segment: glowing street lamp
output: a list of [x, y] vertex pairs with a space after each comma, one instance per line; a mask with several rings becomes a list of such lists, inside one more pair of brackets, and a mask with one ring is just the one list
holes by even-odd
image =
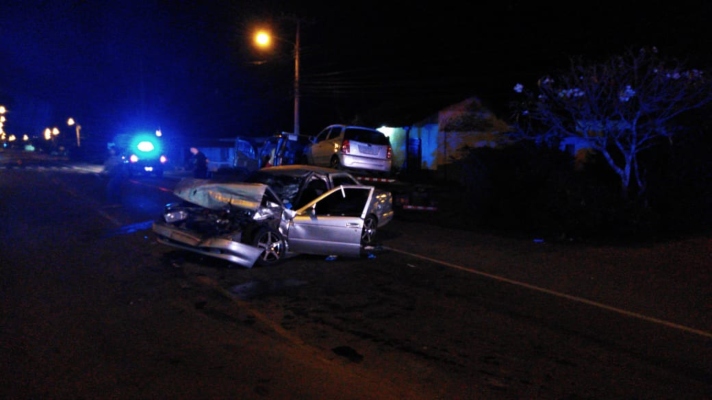
[[47, 127], [44, 131], [44, 137], [46, 141], [53, 140], [54, 142], [54, 138], [59, 135], [60, 131], [57, 127], [51, 128]]
[[80, 147], [81, 145], [80, 133], [81, 127], [82, 126], [77, 123], [76, 123], [74, 119], [70, 117], [67, 122], [68, 126], [75, 126], [76, 134], [77, 147]]
[[[300, 58], [300, 29], [299, 20], [296, 18], [296, 36], [294, 44], [293, 42], [294, 48], [294, 133], [295, 135], [299, 135], [299, 118], [300, 80], [299, 70]], [[255, 44], [261, 48], [269, 48], [271, 45], [272, 36], [267, 30], [260, 30], [254, 35]], [[292, 42], [276, 37], [275, 37], [288, 43]]]
[[5, 141], [6, 137], [4, 130], [4, 124], [6, 120], [5, 116], [3, 115], [7, 112], [6, 108], [2, 105], [0, 105], [0, 140], [1, 140]]
[[269, 32], [263, 30], [259, 30], [255, 35], [255, 42], [257, 46], [265, 48], [265, 47], [269, 47], [271, 44], [271, 37]]

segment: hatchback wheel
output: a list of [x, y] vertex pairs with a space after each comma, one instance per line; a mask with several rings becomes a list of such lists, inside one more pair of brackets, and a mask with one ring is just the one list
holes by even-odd
[[331, 160], [330, 165], [331, 168], [339, 170], [340, 168], [341, 170], [341, 164], [339, 159], [338, 156], [334, 156]]

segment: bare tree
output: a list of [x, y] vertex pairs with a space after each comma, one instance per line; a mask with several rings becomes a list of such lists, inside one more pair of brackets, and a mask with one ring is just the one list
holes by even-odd
[[712, 101], [712, 84], [700, 70], [686, 69], [682, 62], [675, 60], [661, 60], [655, 47], [638, 51], [630, 50], [599, 64], [585, 65], [580, 57], [572, 59], [569, 70], [562, 73], [555, 78], [548, 76], [539, 79], [536, 91], [527, 91], [518, 83], [514, 90], [525, 96], [517, 110], [518, 133], [526, 138], [552, 143], [564, 141], [576, 141], [584, 147], [601, 154], [620, 179], [622, 196], [642, 195], [646, 187], [644, 172], [639, 155], [644, 151], [666, 140], [672, 143], [673, 136], [684, 128], [676, 123], [676, 117], [685, 112], [702, 106]]

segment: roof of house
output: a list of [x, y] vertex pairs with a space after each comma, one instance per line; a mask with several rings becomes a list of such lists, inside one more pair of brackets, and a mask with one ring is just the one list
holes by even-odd
[[438, 122], [438, 115], [442, 111], [465, 106], [475, 106], [486, 110], [496, 115], [499, 119], [504, 119], [508, 114], [504, 106], [496, 106], [476, 96], [472, 96], [464, 99], [460, 96], [445, 96], [438, 99], [423, 103], [422, 101], [403, 102], [383, 104], [379, 107], [372, 110], [368, 115], [364, 116], [363, 124], [370, 126], [404, 126], [419, 125]]

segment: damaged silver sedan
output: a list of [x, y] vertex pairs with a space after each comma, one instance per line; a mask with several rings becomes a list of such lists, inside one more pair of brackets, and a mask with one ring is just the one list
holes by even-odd
[[176, 187], [173, 193], [183, 201], [167, 204], [161, 217], [153, 223], [153, 231], [160, 243], [180, 249], [225, 260], [248, 268], [254, 265], [271, 265], [298, 254], [333, 255], [349, 257], [358, 257], [364, 254], [366, 248], [373, 246], [377, 229], [390, 221], [393, 212], [386, 212], [387, 220], [379, 221], [375, 215], [384, 215], [383, 209], [392, 209], [391, 194], [366, 185], [341, 185], [326, 192], [297, 210], [288, 209], [270, 187], [261, 183], [219, 183], [196, 179], [183, 179]]

